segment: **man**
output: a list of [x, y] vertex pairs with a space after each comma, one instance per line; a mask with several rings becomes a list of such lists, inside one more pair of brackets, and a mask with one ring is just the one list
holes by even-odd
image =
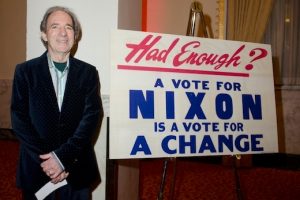
[[70, 56], [70, 52], [79, 38], [81, 33], [80, 25], [76, 17], [69, 9], [62, 7], [52, 7], [47, 10], [40, 25], [42, 41], [48, 50], [39, 57], [17, 65], [15, 70], [11, 108], [13, 129], [20, 142], [20, 155], [17, 176], [17, 186], [22, 189], [24, 199], [35, 199], [35, 193], [48, 182], [57, 183], [67, 179], [67, 184], [49, 195], [46, 199], [60, 199], [64, 200], [75, 199], [89, 199], [90, 191], [89, 186], [100, 178], [92, 141], [103, 117], [103, 110], [101, 102], [98, 73], [95, 67]]

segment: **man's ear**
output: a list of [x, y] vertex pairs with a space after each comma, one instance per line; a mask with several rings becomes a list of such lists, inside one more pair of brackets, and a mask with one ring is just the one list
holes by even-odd
[[41, 33], [41, 37], [43, 41], [47, 42], [48, 41], [47, 38], [46, 33], [42, 32]]

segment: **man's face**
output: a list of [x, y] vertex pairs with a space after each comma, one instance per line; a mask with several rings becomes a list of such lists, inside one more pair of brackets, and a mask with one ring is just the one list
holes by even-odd
[[74, 43], [74, 32], [72, 20], [70, 16], [66, 13], [62, 11], [55, 11], [48, 17], [47, 24], [47, 28], [46, 33], [42, 32], [42, 36], [43, 40], [48, 42], [48, 51], [53, 54], [58, 55], [69, 53]]

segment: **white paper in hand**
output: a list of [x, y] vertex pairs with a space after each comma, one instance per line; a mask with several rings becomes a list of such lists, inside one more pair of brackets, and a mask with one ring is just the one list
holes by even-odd
[[57, 189], [67, 184], [67, 182], [68, 181], [64, 180], [60, 182], [56, 184], [55, 184], [50, 181], [47, 183], [36, 192], [35, 195], [36, 196], [38, 200], [42, 200], [51, 193]]

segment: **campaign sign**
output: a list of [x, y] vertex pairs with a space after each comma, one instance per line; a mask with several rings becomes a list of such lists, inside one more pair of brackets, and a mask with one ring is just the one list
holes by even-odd
[[116, 30], [111, 33], [111, 83], [110, 104], [109, 155], [110, 159], [174, 157], [269, 153], [278, 151], [277, 131], [275, 105], [274, 86], [270, 45], [193, 37], [134, 31]]

